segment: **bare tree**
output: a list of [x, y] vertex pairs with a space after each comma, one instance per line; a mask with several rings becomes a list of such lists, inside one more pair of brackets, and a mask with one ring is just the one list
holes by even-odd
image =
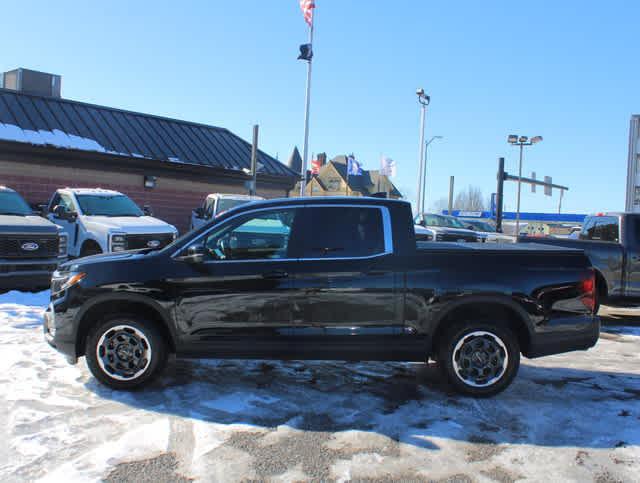
[[468, 211], [484, 211], [486, 207], [480, 187], [468, 186], [466, 190], [458, 193], [455, 198], [454, 205], [454, 209]]
[[448, 208], [448, 200], [446, 197], [442, 197], [438, 199], [431, 203], [430, 210], [433, 213], [442, 213], [443, 210], [447, 210]]

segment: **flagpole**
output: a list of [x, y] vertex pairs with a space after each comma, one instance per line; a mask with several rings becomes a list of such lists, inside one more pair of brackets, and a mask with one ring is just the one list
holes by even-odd
[[[304, 135], [303, 156], [303, 160], [301, 170], [301, 180], [300, 195], [301, 197], [305, 195], [306, 175], [308, 159], [308, 147], [309, 125], [310, 104], [311, 84], [312, 62], [312, 57], [308, 61], [307, 79], [306, 88], [306, 99], [305, 120]], [[314, 20], [315, 14], [311, 20], [311, 24], [309, 30], [309, 43], [311, 46], [311, 50], [313, 53], [313, 45]]]

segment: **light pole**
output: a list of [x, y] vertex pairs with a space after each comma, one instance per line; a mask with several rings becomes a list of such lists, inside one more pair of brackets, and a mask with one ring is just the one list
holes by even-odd
[[543, 140], [542, 136], [535, 136], [530, 139], [526, 136], [510, 135], [508, 137], [508, 143], [514, 146], [519, 146], [520, 150], [519, 157], [519, 167], [517, 191], [517, 201], [516, 224], [516, 236], [519, 236], [520, 216], [521, 185], [522, 173], [523, 151], [524, 146], [530, 146]]
[[418, 183], [416, 207], [416, 211], [419, 211], [422, 205], [423, 181], [425, 173], [425, 161], [424, 157], [425, 143], [424, 139], [425, 129], [425, 124], [426, 108], [430, 102], [430, 96], [426, 95], [423, 88], [418, 88], [416, 91], [421, 110], [420, 134], [419, 153], [419, 164]]
[[424, 171], [422, 183], [421, 204], [421, 209], [420, 213], [425, 213], [426, 195], [426, 176], [428, 153], [428, 147], [434, 140], [443, 138], [443, 136], [432, 136], [430, 140], [425, 143], [424, 160]]

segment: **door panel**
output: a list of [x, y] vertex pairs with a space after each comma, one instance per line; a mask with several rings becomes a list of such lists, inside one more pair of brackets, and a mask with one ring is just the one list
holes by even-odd
[[178, 316], [184, 332], [188, 333], [192, 339], [197, 340], [217, 335], [267, 336], [282, 335], [291, 326], [291, 307], [289, 299], [291, 295], [292, 282], [289, 276], [289, 266], [295, 262], [233, 262], [231, 263], [207, 263], [198, 268], [198, 272], [176, 283]]
[[213, 227], [199, 242], [205, 253], [205, 260], [201, 263], [176, 262], [184, 264], [186, 275], [172, 282], [175, 288], [177, 318], [186, 343], [201, 355], [230, 355], [249, 357], [269, 356], [273, 350], [273, 346], [283, 342], [291, 327], [291, 298], [293, 285], [291, 275], [298, 261], [290, 257], [296, 248], [296, 209], [287, 208], [278, 210], [267, 210], [241, 215], [236, 219]]
[[294, 274], [295, 295], [292, 302], [293, 321], [292, 336], [301, 342], [297, 346], [301, 356], [310, 357], [350, 359], [366, 358], [383, 359], [385, 351], [393, 347], [393, 337], [401, 335], [403, 326], [401, 315], [401, 275], [393, 269], [393, 253], [386, 253], [382, 214], [380, 208], [336, 207], [308, 208], [304, 209], [305, 235], [301, 252], [301, 263], [296, 266]]

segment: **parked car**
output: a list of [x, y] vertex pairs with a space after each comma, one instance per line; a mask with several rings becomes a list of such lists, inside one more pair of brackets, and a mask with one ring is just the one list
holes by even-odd
[[592, 314], [595, 302], [593, 276], [589, 261], [581, 251], [539, 246], [416, 242], [409, 203], [385, 199], [344, 197], [269, 200], [247, 204], [231, 210], [161, 250], [120, 253], [86, 258], [63, 264], [52, 280], [51, 304], [45, 314], [44, 333], [46, 340], [74, 363], [82, 355], [95, 378], [114, 389], [131, 389], [145, 384], [162, 370], [170, 352], [182, 357], [424, 361], [435, 358], [456, 390], [474, 396], [490, 396], [506, 388], [518, 371], [520, 356], [535, 357], [592, 347], [599, 337], [599, 319]]
[[420, 241], [436, 241], [459, 242], [482, 242], [486, 241], [486, 237], [479, 234], [474, 231], [467, 228], [458, 220], [454, 217], [444, 215], [424, 213], [426, 214], [417, 215], [414, 220], [414, 227], [416, 238]]
[[237, 194], [226, 194], [214, 193], [207, 196], [201, 206], [192, 211], [190, 225], [190, 229], [194, 229], [199, 228], [218, 215], [235, 207], [252, 201], [263, 200], [263, 197]]
[[497, 231], [496, 226], [489, 222], [477, 219], [461, 218], [457, 218], [466, 228], [474, 231], [484, 236], [487, 242], [508, 243], [515, 243], [516, 239], [514, 236], [506, 235], [503, 233]]
[[[583, 250], [590, 260], [595, 269], [596, 277], [596, 286], [599, 301], [608, 305], [635, 305], [640, 302], [640, 214], [634, 213], [603, 213], [593, 216], [586, 217], [577, 239], [573, 237], [565, 238], [551, 237], [536, 238], [535, 242], [540, 244], [561, 246]], [[525, 237], [519, 237], [518, 242], [528, 242], [531, 238]]]
[[81, 188], [67, 188], [56, 190], [49, 202], [47, 210], [47, 218], [62, 227], [69, 239], [69, 255], [73, 257], [81, 257], [103, 253], [150, 248], [159, 250], [177, 238], [177, 229], [171, 225], [151, 216], [149, 210], [145, 213], [128, 197], [120, 192], [96, 188], [89, 189]]
[[14, 190], [4, 186], [0, 186], [0, 291], [19, 289], [36, 290], [50, 286], [51, 275], [60, 262], [65, 260], [67, 256], [67, 237], [60, 227], [36, 215], [24, 199]]

